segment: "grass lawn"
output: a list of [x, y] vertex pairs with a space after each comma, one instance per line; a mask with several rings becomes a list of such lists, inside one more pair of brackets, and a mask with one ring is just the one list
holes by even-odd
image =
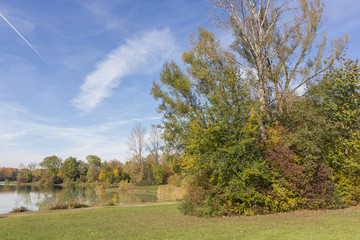
[[57, 212], [53, 213], [14, 217], [8, 217], [0, 219], [0, 239], [104, 239], [328, 239], [360, 239], [360, 206], [341, 210], [327, 211], [304, 211], [291, 213], [249, 217], [203, 218], [182, 215], [177, 208], [178, 204], [138, 207], [109, 207], [69, 212]]

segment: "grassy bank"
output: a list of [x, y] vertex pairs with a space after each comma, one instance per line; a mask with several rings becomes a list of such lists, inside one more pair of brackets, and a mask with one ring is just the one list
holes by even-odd
[[137, 207], [107, 207], [103, 208], [69, 212], [58, 212], [50, 214], [44, 214], [16, 217], [9, 217], [0, 219], [0, 239], [131, 239], [360, 239], [360, 206], [347, 209], [332, 211], [304, 211], [292, 213], [250, 217], [208, 218], [200, 218], [182, 215], [177, 209], [178, 204], [168, 205]]

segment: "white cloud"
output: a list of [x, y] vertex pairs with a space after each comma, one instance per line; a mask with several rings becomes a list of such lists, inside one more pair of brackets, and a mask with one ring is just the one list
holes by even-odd
[[134, 38], [126, 40], [126, 43], [111, 51], [102, 62], [98, 63], [95, 70], [86, 76], [85, 81], [81, 87], [80, 93], [72, 102], [78, 109], [85, 113], [89, 112], [93, 109], [105, 98], [110, 96], [112, 89], [118, 87], [122, 79], [127, 76], [137, 73], [147, 74], [152, 73], [160, 68], [164, 61], [176, 54], [177, 50], [171, 31], [167, 28], [160, 30], [155, 30], [144, 34], [139, 38]]

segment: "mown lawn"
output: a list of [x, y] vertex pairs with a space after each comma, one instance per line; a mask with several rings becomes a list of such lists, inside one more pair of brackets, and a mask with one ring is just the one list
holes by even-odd
[[304, 211], [292, 213], [250, 217], [202, 218], [182, 215], [177, 208], [178, 204], [168, 205], [137, 207], [109, 207], [69, 212], [56, 212], [48, 214], [0, 218], [0, 239], [132, 239], [328, 239], [360, 239], [360, 206], [342, 210], [326, 211]]

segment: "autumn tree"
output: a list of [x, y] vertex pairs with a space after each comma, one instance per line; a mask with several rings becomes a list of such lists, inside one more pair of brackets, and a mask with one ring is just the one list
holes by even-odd
[[161, 184], [165, 182], [166, 182], [167, 178], [166, 169], [165, 171], [166, 165], [165, 167], [166, 163], [160, 161], [162, 156], [162, 152], [163, 142], [161, 134], [161, 130], [159, 127], [153, 126], [152, 126], [147, 140], [147, 144], [146, 148], [149, 154], [146, 158], [148, 165], [149, 170], [147, 175], [148, 180], [150, 180], [155, 184]]
[[146, 129], [142, 126], [140, 122], [134, 125], [128, 139], [127, 143], [130, 151], [131, 157], [134, 161], [140, 162], [142, 161], [144, 157], [144, 153], [146, 146]]
[[41, 163], [39, 165], [48, 171], [49, 174], [53, 176], [54, 175], [58, 174], [58, 173], [62, 166], [62, 160], [58, 157], [54, 155], [53, 156], [45, 157]]
[[309, 100], [315, 105], [317, 113], [324, 118], [326, 123], [322, 126], [326, 131], [323, 135], [323, 149], [322, 153], [325, 157], [327, 163], [334, 173], [334, 177], [341, 195], [346, 202], [352, 204], [357, 204], [360, 200], [360, 188], [357, 183], [360, 181], [359, 172], [360, 174], [360, 130], [360, 68], [357, 61], [349, 60], [343, 60], [340, 67], [329, 70], [324, 78], [312, 85], [306, 95]]
[[101, 170], [101, 160], [98, 156], [94, 155], [88, 155], [86, 158], [88, 166], [87, 179], [89, 182], [93, 182], [97, 180]]
[[114, 184], [112, 183], [118, 182], [122, 179], [123, 171], [123, 165], [120, 161], [116, 160], [112, 160], [110, 161], [106, 161], [102, 164], [102, 168], [100, 173], [99, 176], [99, 180], [102, 181], [103, 181], [109, 184]]
[[161, 153], [162, 139], [160, 129], [154, 126], [153, 125], [150, 131], [148, 139], [147, 138], [146, 148], [148, 151], [150, 155], [154, 160], [155, 162], [159, 163], [161, 157]]
[[17, 175], [17, 182], [20, 183], [28, 183], [32, 182], [33, 178], [33, 173], [37, 166], [37, 164], [35, 163], [31, 163], [26, 166], [24, 164], [20, 164], [20, 170]]
[[128, 144], [130, 152], [130, 157], [129, 161], [125, 163], [123, 170], [124, 178], [127, 176], [131, 178], [131, 182], [134, 184], [163, 184], [167, 177], [167, 175], [160, 160], [162, 152], [162, 138], [160, 129], [154, 126], [150, 130], [148, 137], [146, 133], [148, 131], [138, 122], [132, 129], [132, 131], [128, 139]]
[[77, 161], [79, 173], [79, 181], [84, 182], [88, 181], [87, 180], [88, 166], [89, 165], [84, 162], [84, 161], [79, 160]]
[[[198, 35], [192, 38], [192, 48], [183, 54], [184, 68], [173, 62], [164, 63], [159, 82], [154, 82], [150, 93], [159, 103], [158, 110], [162, 115], [163, 138], [166, 152], [176, 153], [177, 159], [187, 181], [188, 195], [181, 209], [186, 213], [209, 216], [232, 214], [262, 214], [272, 212], [294, 210], [300, 208], [312, 208], [337, 207], [342, 204], [338, 196], [337, 186], [341, 186], [334, 176], [331, 168], [335, 162], [327, 157], [356, 152], [341, 144], [332, 144], [342, 150], [328, 156], [327, 143], [327, 131], [337, 125], [347, 129], [342, 132], [346, 138], [336, 138], [344, 143], [349, 139], [349, 134], [356, 135], [356, 110], [356, 100], [351, 102], [345, 93], [350, 94], [350, 89], [357, 89], [352, 84], [347, 85], [344, 81], [357, 74], [344, 75], [344, 80], [340, 80], [329, 73], [340, 56], [346, 43], [346, 38], [333, 43], [333, 53], [324, 61], [326, 41], [325, 36], [319, 44], [317, 37], [324, 7], [320, 1], [301, 0], [295, 1], [214, 0], [215, 6], [226, 12], [225, 17], [220, 16], [218, 20], [223, 26], [232, 30], [235, 40], [230, 49], [224, 49], [210, 32], [200, 27]], [[315, 102], [297, 95], [295, 91], [324, 77], [338, 79], [327, 86], [330, 100], [328, 104], [334, 108], [331, 116], [343, 117], [343, 122], [327, 120], [328, 116], [317, 109], [327, 109], [316, 106]], [[347, 159], [356, 170], [358, 156], [353, 153], [352, 158], [336, 158], [338, 165], [340, 159]], [[333, 104], [339, 99], [339, 94], [345, 94], [341, 103], [345, 107]], [[360, 195], [357, 191], [351, 191], [356, 203]], [[357, 178], [342, 178], [347, 186], [350, 179]], [[350, 144], [357, 146], [358, 142], [354, 140]], [[346, 172], [355, 177], [355, 172]], [[313, 111], [304, 115], [307, 109]]]
[[212, 0], [216, 18], [215, 22], [221, 27], [232, 31], [235, 40], [231, 46], [234, 53], [232, 60], [244, 77], [242, 80], [250, 90], [249, 94], [254, 95], [258, 101], [260, 109], [264, 115], [259, 123], [261, 139], [266, 139], [266, 123], [284, 111], [288, 99], [297, 90], [303, 87], [308, 83], [317, 78], [333, 65], [336, 60], [341, 55], [348, 37], [332, 42], [332, 54], [325, 59], [326, 35], [322, 35], [321, 40], [318, 40], [319, 30], [323, 20], [324, 4], [319, 0], [285, 0], [281, 1], [261, 0]]
[[72, 181], [75, 181], [80, 176], [80, 172], [79, 163], [76, 158], [72, 157], [69, 157], [64, 161], [62, 169], [64, 174], [66, 178]]
[[267, 170], [256, 142], [258, 116], [255, 102], [246, 95], [246, 88], [239, 77], [236, 64], [232, 61], [233, 54], [223, 49], [212, 33], [200, 28], [199, 33], [192, 41], [193, 46], [191, 50], [183, 54], [183, 59], [186, 65], [186, 74], [175, 62], [165, 63], [160, 78], [160, 82], [154, 82], [151, 93], [159, 102], [158, 111], [163, 114], [163, 135], [167, 152], [175, 151], [179, 153], [180, 164], [186, 173], [189, 183], [189, 194], [183, 206], [184, 212], [194, 214], [211, 216], [225, 214], [232, 212], [244, 213], [249, 205], [257, 206], [253, 196], [264, 202], [263, 188], [269, 184], [265, 174]]

